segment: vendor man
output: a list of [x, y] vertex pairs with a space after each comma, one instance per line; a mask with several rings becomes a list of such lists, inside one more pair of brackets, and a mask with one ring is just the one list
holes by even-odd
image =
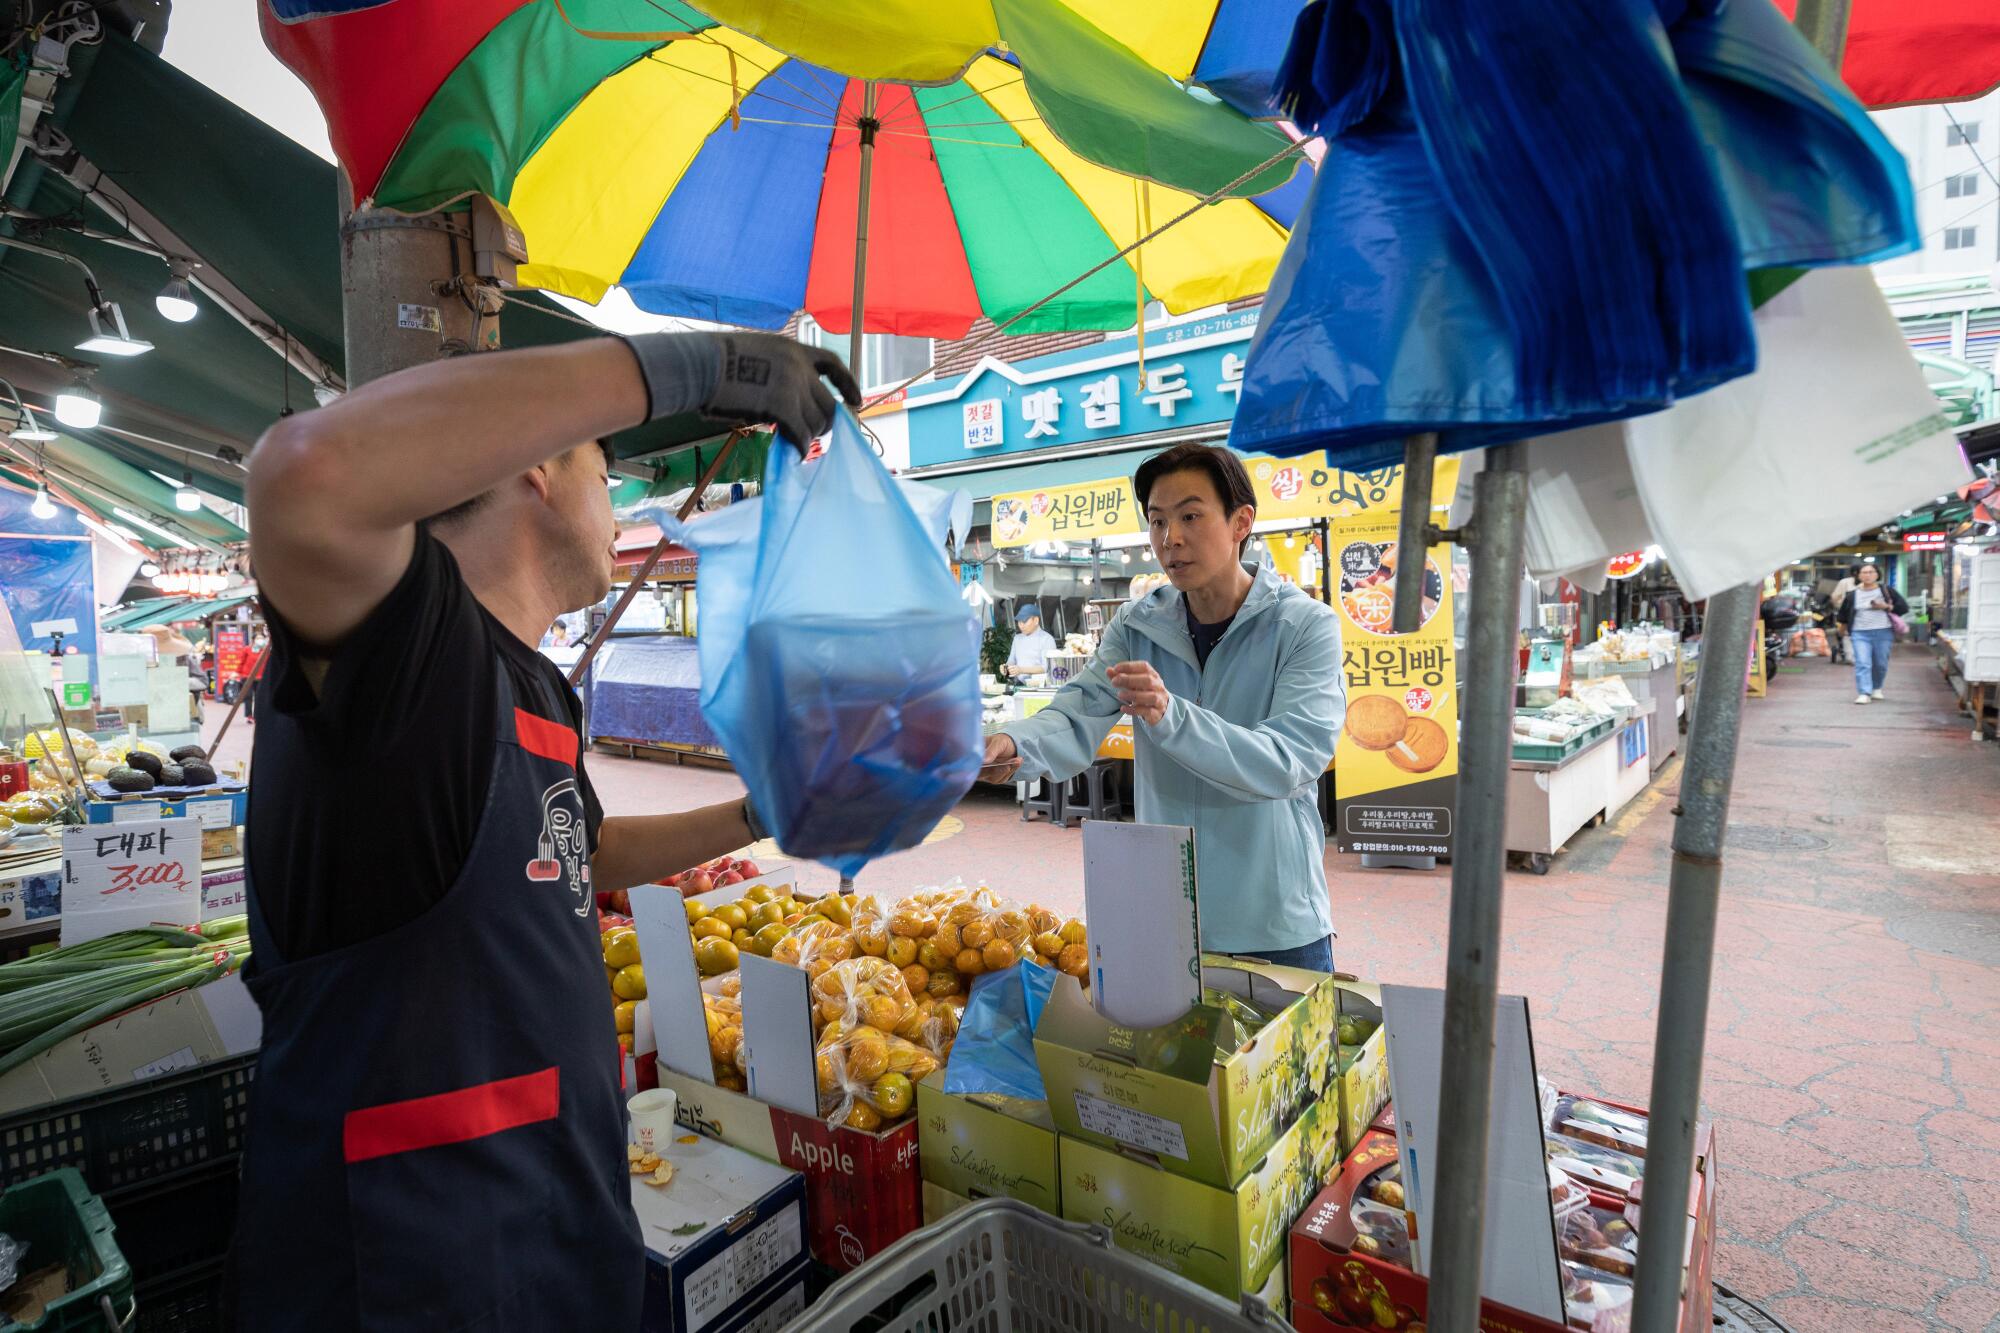
[[1069, 778], [1085, 769], [1120, 716], [1133, 719], [1138, 820], [1194, 827], [1203, 949], [1330, 971], [1332, 926], [1316, 785], [1332, 758], [1345, 715], [1340, 627], [1335, 611], [1264, 568], [1243, 564], [1255, 517], [1255, 494], [1241, 461], [1227, 449], [1186, 443], [1145, 461], [1134, 478], [1135, 496], [1149, 524], [1152, 548], [1171, 585], [1118, 609], [1085, 673], [1069, 682], [1045, 709], [988, 737], [982, 779]]
[[760, 832], [742, 799], [675, 814], [604, 819], [585, 770], [579, 701], [536, 644], [555, 616], [600, 602], [611, 589], [616, 538], [603, 436], [646, 420], [694, 410], [723, 423], [776, 422], [784, 439], [806, 442], [827, 427], [835, 407], [821, 375], [858, 403], [854, 381], [832, 355], [771, 334], [656, 334], [461, 357], [394, 373], [271, 427], [253, 453], [246, 487], [256, 574], [272, 632], [249, 810], [250, 988], [263, 1013], [263, 1037], [232, 1265], [237, 1324], [255, 1330], [637, 1329], [645, 1270], [624, 1155], [625, 1111], [593, 893], [646, 883], [756, 840]]
[[1053, 637], [1042, 628], [1040, 609], [1037, 603], [1026, 600], [1016, 612], [1017, 630], [1004, 671], [1007, 676], [1015, 678], [1045, 674], [1046, 658], [1057, 646]]

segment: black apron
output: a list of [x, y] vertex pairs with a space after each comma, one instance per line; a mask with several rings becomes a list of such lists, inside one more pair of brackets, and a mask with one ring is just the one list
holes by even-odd
[[575, 786], [578, 737], [570, 727], [517, 709], [507, 673], [497, 660], [498, 734], [490, 788], [470, 855], [445, 899], [413, 922], [347, 948], [290, 963], [280, 961], [251, 888], [249, 910], [254, 957], [246, 976], [265, 1021], [233, 1264], [238, 1324], [245, 1330], [637, 1330], [645, 1262], [625, 1164], [620, 1062], [589, 874], [584, 808]]

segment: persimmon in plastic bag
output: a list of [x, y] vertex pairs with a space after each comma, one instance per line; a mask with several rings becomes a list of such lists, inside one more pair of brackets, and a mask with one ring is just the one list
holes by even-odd
[[808, 463], [775, 439], [767, 460], [764, 495], [683, 524], [665, 516], [661, 528], [699, 553], [701, 703], [703, 714], [744, 779], [759, 815], [787, 854], [819, 860], [850, 877], [876, 857], [916, 845], [971, 787], [980, 763], [979, 629], [945, 563], [946, 527], [965, 533], [969, 505], [892, 478], [844, 410], [823, 457]]

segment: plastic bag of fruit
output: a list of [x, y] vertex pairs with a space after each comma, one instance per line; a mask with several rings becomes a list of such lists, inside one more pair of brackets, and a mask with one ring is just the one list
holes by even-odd
[[817, 1046], [815, 1064], [822, 1114], [829, 1124], [871, 1131], [900, 1119], [914, 1108], [915, 1085], [936, 1070], [941, 1062], [936, 1055], [917, 1042], [870, 1025], [850, 1026], [842, 1020], [827, 1024]]
[[715, 1082], [717, 1086], [741, 1092], [748, 1089], [742, 1054], [743, 1033], [739, 983], [735, 994], [710, 993], [705, 987], [703, 994], [703, 1006]]

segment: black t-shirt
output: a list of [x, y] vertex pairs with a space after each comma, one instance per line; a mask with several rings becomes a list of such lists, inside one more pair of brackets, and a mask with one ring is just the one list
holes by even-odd
[[1184, 598], [1183, 602], [1187, 625], [1192, 639], [1199, 666], [1204, 669], [1207, 661], [1215, 646], [1226, 633], [1233, 621], [1233, 616], [1212, 625], [1202, 623], [1196, 620], [1190, 604]]
[[[447, 547], [420, 528], [410, 565], [393, 591], [333, 653], [317, 693], [305, 674], [306, 658], [278, 608], [265, 604], [272, 632], [271, 657], [257, 699], [247, 854], [250, 883], [282, 957], [290, 961], [339, 948], [405, 925], [444, 898], [470, 851], [490, 782], [496, 738], [495, 657], [508, 675], [519, 708], [582, 731], [581, 705], [556, 665], [517, 639], [476, 600]], [[603, 813], [585, 772], [580, 739], [576, 771], [593, 850]]]

